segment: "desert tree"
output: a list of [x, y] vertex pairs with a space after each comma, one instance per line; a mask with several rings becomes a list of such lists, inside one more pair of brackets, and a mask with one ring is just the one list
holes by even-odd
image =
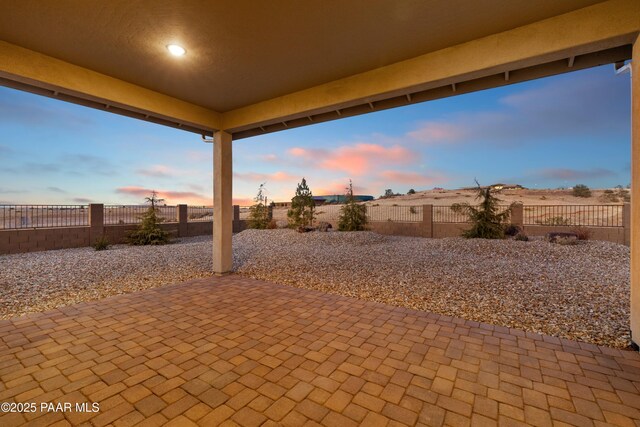
[[312, 226], [314, 220], [315, 210], [315, 204], [311, 190], [308, 186], [305, 178], [303, 177], [301, 182], [297, 186], [295, 195], [292, 199], [290, 208], [287, 213], [288, 221], [291, 228], [308, 227]]
[[365, 229], [367, 222], [366, 205], [357, 203], [353, 193], [352, 181], [349, 179], [349, 185], [346, 189], [346, 195], [345, 193], [346, 203], [341, 208], [338, 223], [338, 227], [339, 231], [361, 231]]
[[396, 196], [399, 194], [394, 193], [392, 189], [385, 189], [385, 190], [384, 194], [379, 198], [391, 198]]
[[477, 194], [476, 199], [480, 199], [480, 203], [477, 207], [473, 206], [468, 203], [456, 203], [451, 206], [452, 211], [466, 215], [472, 224], [472, 228], [462, 233], [463, 237], [470, 238], [501, 239], [505, 237], [504, 228], [505, 223], [510, 219], [511, 211], [515, 204], [514, 202], [505, 210], [501, 212], [498, 204], [501, 200], [496, 197], [491, 187], [482, 188], [476, 179], [477, 189]]

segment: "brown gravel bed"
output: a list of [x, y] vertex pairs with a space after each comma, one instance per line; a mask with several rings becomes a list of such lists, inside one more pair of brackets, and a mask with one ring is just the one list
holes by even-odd
[[351, 233], [330, 232], [301, 234], [290, 230], [248, 230], [235, 237], [235, 255], [238, 273], [251, 277], [289, 285], [328, 292], [535, 332], [621, 348], [630, 344], [629, 317], [629, 249], [625, 246], [606, 242], [590, 241], [571, 246], [553, 244], [540, 240], [528, 242], [454, 238], [432, 239], [380, 235], [369, 232]]
[[181, 282], [191, 279], [211, 276], [212, 263], [210, 235], [182, 239], [175, 243], [163, 246], [139, 246], [115, 245], [104, 251], [96, 251], [91, 247], [0, 256], [0, 318], [5, 319], [32, 312], [46, 311], [58, 307]]
[[[612, 243], [591, 241], [574, 246], [553, 245], [540, 240], [532, 242], [468, 240], [460, 238], [430, 239], [379, 235], [371, 232], [345, 233], [334, 232], [300, 234], [290, 230], [248, 230], [234, 236], [234, 269], [240, 274], [277, 283], [365, 299], [562, 337], [621, 348], [629, 345], [629, 248]], [[132, 247], [121, 245], [99, 252], [86, 248], [0, 256], [0, 319], [29, 313], [211, 275], [211, 237], [199, 236], [161, 247]]]

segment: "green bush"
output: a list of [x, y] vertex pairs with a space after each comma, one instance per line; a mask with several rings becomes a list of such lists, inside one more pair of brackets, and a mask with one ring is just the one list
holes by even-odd
[[605, 190], [603, 198], [607, 198], [616, 199], [612, 202], [618, 202], [620, 197], [624, 202], [630, 202], [630, 192], [621, 185], [617, 185], [615, 192], [611, 190]]
[[590, 191], [589, 187], [583, 184], [578, 184], [573, 187], [572, 195], [576, 197], [588, 198], [592, 196], [591, 189]]
[[297, 229], [301, 227], [309, 227], [313, 225], [314, 217], [315, 203], [313, 199], [312, 193], [307, 184], [305, 178], [303, 178], [300, 184], [298, 184], [295, 195], [292, 199], [291, 206], [287, 213], [288, 221], [291, 228]]
[[247, 227], [253, 229], [266, 229], [268, 226], [270, 220], [269, 215], [269, 211], [268, 207], [261, 203], [251, 206], [249, 216], [247, 223]]
[[267, 205], [267, 201], [264, 195], [264, 187], [265, 183], [260, 185], [257, 195], [254, 199], [257, 203], [250, 207], [250, 212], [247, 224], [248, 228], [255, 229], [267, 229], [271, 218], [270, 217], [269, 207]]
[[408, 195], [412, 195], [416, 193], [416, 191], [414, 189], [410, 189], [407, 193]]
[[94, 242], [92, 246], [96, 251], [100, 251], [108, 249], [108, 248], [110, 244], [106, 236], [102, 236]]
[[477, 198], [481, 199], [480, 205], [476, 207], [466, 203], [453, 204], [451, 208], [454, 212], [465, 214], [472, 224], [471, 228], [463, 233], [462, 236], [468, 238], [500, 239], [504, 238], [504, 223], [509, 220], [513, 204], [504, 212], [498, 214], [498, 204], [500, 200], [494, 196], [491, 187], [482, 188], [476, 180], [477, 188]]
[[346, 202], [340, 210], [340, 214], [338, 222], [338, 231], [360, 231], [365, 230], [366, 224], [367, 224], [366, 205], [362, 204], [358, 204], [353, 196], [352, 182], [350, 180], [346, 195]]
[[603, 194], [600, 199], [602, 202], [607, 203], [615, 203], [619, 202], [619, 195], [615, 192], [613, 190], [607, 189], [608, 190], [604, 190]]
[[158, 216], [156, 205], [165, 200], [157, 198], [157, 193], [153, 190], [151, 197], [147, 197], [146, 201], [152, 205], [149, 208], [142, 217], [142, 222], [139, 224], [137, 229], [128, 235], [128, 242], [132, 245], [162, 245], [169, 242], [169, 233], [161, 229], [159, 224], [164, 220]]

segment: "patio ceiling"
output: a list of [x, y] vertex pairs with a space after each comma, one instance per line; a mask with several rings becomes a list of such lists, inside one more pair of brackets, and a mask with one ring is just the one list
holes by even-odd
[[[233, 1], [200, 2], [186, 1], [87, 1], [59, 0], [55, 2], [0, 0], [0, 84], [11, 86], [184, 129], [209, 134], [218, 129], [235, 134], [233, 139], [481, 89], [631, 58], [631, 45], [640, 27], [640, 3], [635, 0], [563, 0], [509, 0], [409, 0], [401, 2], [387, 0], [309, 1], [282, 0], [277, 2]], [[164, 46], [175, 41], [188, 49], [183, 58], [169, 57]]]

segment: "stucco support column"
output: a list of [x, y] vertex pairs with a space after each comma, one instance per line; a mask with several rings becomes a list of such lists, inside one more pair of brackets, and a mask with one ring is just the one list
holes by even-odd
[[89, 204], [88, 212], [89, 222], [89, 228], [90, 244], [93, 245], [96, 241], [104, 236], [104, 204]]
[[232, 268], [232, 247], [233, 217], [232, 194], [232, 135], [223, 131], [219, 131], [214, 134], [213, 152], [213, 270], [216, 275], [228, 274]]
[[638, 37], [634, 44], [632, 58], [631, 87], [631, 207], [631, 240], [630, 244], [631, 258], [631, 323], [632, 341], [640, 345], [640, 37]]

